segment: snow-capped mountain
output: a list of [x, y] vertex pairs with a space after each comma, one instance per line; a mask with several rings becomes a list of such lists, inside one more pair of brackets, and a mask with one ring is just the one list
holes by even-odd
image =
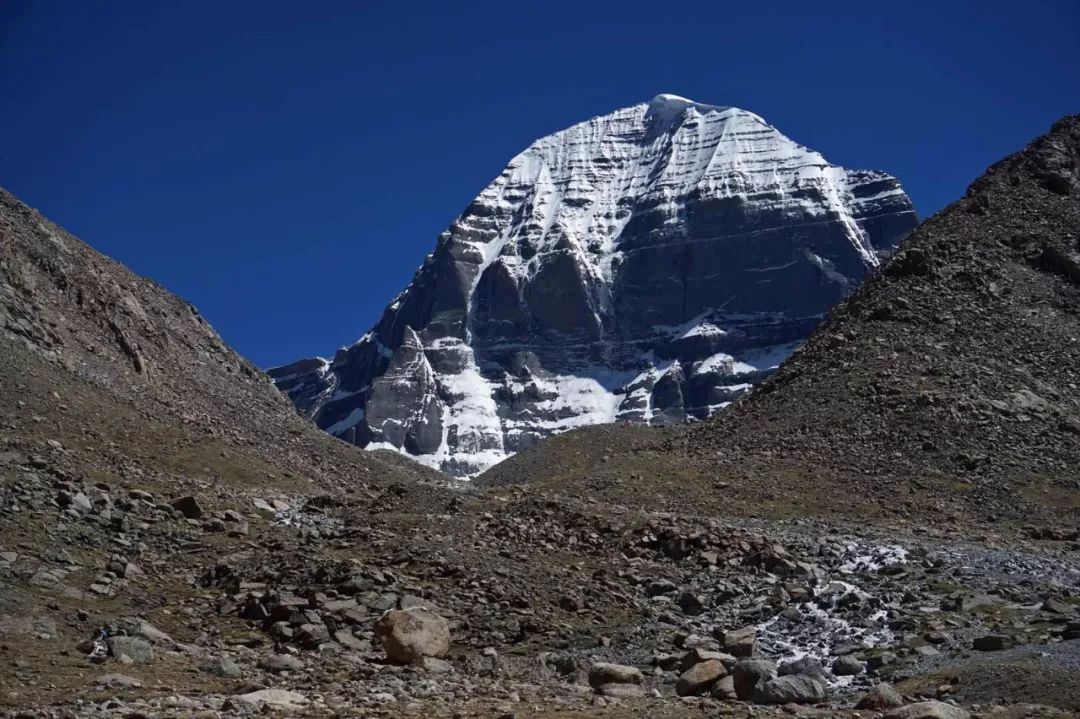
[[328, 432], [364, 447], [396, 449], [456, 476], [472, 475], [542, 438], [577, 426], [621, 420], [665, 424], [709, 416], [752, 386], [796, 348], [829, 310], [917, 224], [911, 203], [895, 178], [881, 172], [850, 170], [829, 164], [821, 155], [794, 142], [753, 113], [738, 108], [707, 105], [666, 94], [544, 137], [516, 156], [443, 233], [408, 287], [390, 303], [377, 325], [332, 359], [305, 359], [269, 372], [281, 390]]

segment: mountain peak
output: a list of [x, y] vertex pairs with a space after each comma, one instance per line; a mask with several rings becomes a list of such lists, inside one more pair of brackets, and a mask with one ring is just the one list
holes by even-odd
[[700, 103], [681, 96], [669, 93], [661, 93], [652, 98], [648, 104], [652, 112], [675, 114], [680, 113], [689, 107], [693, 107], [702, 112], [723, 111], [733, 108], [729, 106], [722, 106]]
[[808, 335], [819, 319], [916, 224], [911, 204], [895, 179], [883, 173], [845, 170], [793, 141], [752, 114], [662, 93], [649, 102], [600, 116], [539, 139], [514, 158], [447, 229], [410, 284], [360, 342], [338, 353], [328, 371], [270, 373], [299, 408], [341, 438], [363, 446], [397, 449], [451, 474], [471, 475], [545, 437], [582, 425], [624, 420], [660, 425], [710, 416], [766, 375]]

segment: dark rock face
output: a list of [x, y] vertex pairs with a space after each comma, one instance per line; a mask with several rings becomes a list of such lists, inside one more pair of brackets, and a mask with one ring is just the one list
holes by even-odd
[[358, 445], [397, 449], [451, 474], [471, 475], [542, 438], [581, 425], [625, 420], [663, 425], [706, 417], [733, 400], [790, 354], [831, 308], [916, 225], [911, 204], [895, 179], [879, 172], [851, 171], [828, 164], [819, 154], [797, 145], [752, 113], [664, 96], [585, 122], [536, 142], [510, 164], [445, 231], [407, 289], [390, 304], [379, 323], [356, 344], [338, 352], [333, 361], [305, 360], [269, 371], [281, 389], [323, 429]]

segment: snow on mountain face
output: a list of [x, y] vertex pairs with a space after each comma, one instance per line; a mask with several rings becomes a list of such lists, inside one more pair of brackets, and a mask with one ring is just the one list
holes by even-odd
[[361, 446], [394, 449], [456, 476], [470, 476], [547, 436], [579, 426], [621, 420], [665, 424], [706, 417], [747, 390], [793, 351], [827, 311], [917, 223], [910, 201], [894, 178], [880, 172], [846, 170], [787, 138], [757, 115], [737, 108], [703, 105], [670, 94], [592, 119], [537, 141], [508, 164], [441, 236], [408, 287], [388, 306], [379, 322], [353, 346], [339, 350], [333, 360], [304, 360], [269, 372], [281, 390], [328, 432]]

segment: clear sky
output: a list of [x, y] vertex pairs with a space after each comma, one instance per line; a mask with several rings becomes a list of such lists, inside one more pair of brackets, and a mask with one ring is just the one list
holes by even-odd
[[676, 2], [418, 2], [71, 0], [0, 0], [0, 184], [97, 248], [195, 303], [231, 345], [264, 367], [332, 351], [359, 338], [409, 279], [442, 230], [510, 159], [537, 137], [663, 92], [753, 110], [791, 137], [841, 165], [885, 170], [900, 178], [924, 217], [956, 198], [987, 165], [1042, 132], [1059, 116], [1080, 110], [1080, 4], [1077, 0], [854, 2], [680, 0]]

